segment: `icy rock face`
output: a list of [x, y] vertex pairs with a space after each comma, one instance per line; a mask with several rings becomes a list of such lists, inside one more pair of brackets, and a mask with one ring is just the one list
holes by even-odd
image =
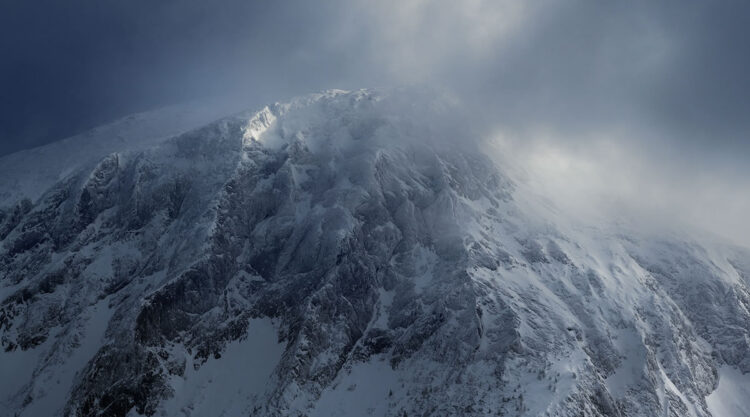
[[486, 158], [451, 108], [436, 101], [416, 102], [397, 93], [331, 91], [227, 118], [144, 149], [110, 154], [92, 168], [74, 170], [36, 199], [20, 199], [0, 209], [0, 366], [0, 415], [267, 415], [328, 416], [337, 415], [710, 416], [706, 398], [717, 386], [721, 366], [750, 373], [750, 253], [742, 249], [675, 235], [654, 237], [610, 227], [578, 226], [561, 218]]

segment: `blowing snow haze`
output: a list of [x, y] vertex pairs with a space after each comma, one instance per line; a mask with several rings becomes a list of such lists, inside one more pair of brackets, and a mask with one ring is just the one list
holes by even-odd
[[[750, 227], [743, 214], [750, 210], [747, 157], [750, 153], [748, 133], [750, 59], [745, 47], [750, 7], [742, 1], [712, 4], [669, 2], [635, 2], [612, 4], [593, 2], [438, 1], [326, 2], [184, 1], [109, 3], [79, 0], [61, 1], [6, 2], [0, 15], [0, 85], [0, 155], [53, 142], [132, 113], [192, 101], [215, 103], [225, 113], [330, 88], [354, 89], [418, 84], [440, 89], [460, 100], [489, 138], [504, 137], [532, 149], [557, 149], [567, 158], [600, 161], [593, 153], [604, 147], [617, 150], [614, 162], [586, 175], [567, 178], [586, 194], [573, 200], [590, 199], [602, 190], [587, 184], [591, 178], [612, 178], [606, 190], [629, 206], [648, 206], [640, 211], [671, 211], [667, 215], [749, 244]], [[643, 187], [650, 191], [647, 198], [629, 191]], [[555, 173], [555, 179], [573, 173]]]
[[745, 3], [530, 1], [293, 1], [279, 2], [170, 0], [160, 2], [10, 1], [0, 7], [0, 416], [333, 416], [634, 416], [747, 417], [750, 409], [750, 214], [750, 56], [744, 43], [750, 34], [750, 6]]

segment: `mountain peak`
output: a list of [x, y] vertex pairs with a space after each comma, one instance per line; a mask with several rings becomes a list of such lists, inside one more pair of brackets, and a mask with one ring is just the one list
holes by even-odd
[[750, 369], [750, 269], [748, 252], [666, 236], [658, 239], [627, 230], [580, 227], [563, 222], [483, 154], [460, 108], [433, 95], [398, 92], [331, 90], [227, 117], [142, 148], [113, 152], [62, 174], [34, 200], [16, 199], [0, 211], [0, 366], [14, 377], [2, 381], [0, 411], [22, 415], [310, 415], [530, 415], [652, 416], [668, 410], [675, 415], [710, 416], [718, 403], [738, 401], [720, 378], [742, 379]]

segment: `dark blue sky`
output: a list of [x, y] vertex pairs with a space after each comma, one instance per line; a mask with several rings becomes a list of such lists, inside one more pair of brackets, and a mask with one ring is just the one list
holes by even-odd
[[656, 220], [680, 218], [750, 244], [750, 163], [750, 1], [657, 1], [495, 0], [283, 0], [279, 1], [215, 0], [0, 0], [0, 156], [60, 139], [134, 112], [211, 97], [238, 102], [251, 110], [264, 103], [329, 88], [355, 88], [423, 84], [441, 89], [465, 105], [466, 112], [491, 139], [502, 137], [521, 145], [504, 156], [522, 162], [554, 188], [548, 193], [568, 200], [582, 213], [593, 201], [594, 194], [618, 207], [632, 205], [635, 211], [656, 211]]
[[482, 111], [487, 119], [519, 130], [538, 125], [579, 137], [603, 128], [631, 130], [633, 140], [667, 149], [679, 145], [679, 152], [731, 159], [748, 150], [750, 77], [750, 8], [747, 2], [521, 2], [470, 0], [466, 2], [432, 1], [312, 1], [171, 0], [155, 1], [71, 0], [3, 0], [0, 16], [0, 155], [56, 140], [130, 113], [209, 96], [238, 96], [252, 107], [260, 103], [328, 88], [352, 88], [426, 82], [450, 90]]
[[315, 44], [324, 9], [307, 1], [292, 1], [279, 8], [274, 2], [229, 0], [213, 1], [177, 0], [151, 1], [69, 0], [7, 0], [2, 2], [0, 17], [0, 86], [2, 93], [0, 104], [0, 155], [62, 138], [126, 114], [202, 97], [247, 92], [249, 102], [278, 99], [298, 91], [326, 88], [337, 75], [337, 64], [331, 60], [324, 69], [316, 68], [317, 62], [300, 54], [321, 52], [321, 46]]

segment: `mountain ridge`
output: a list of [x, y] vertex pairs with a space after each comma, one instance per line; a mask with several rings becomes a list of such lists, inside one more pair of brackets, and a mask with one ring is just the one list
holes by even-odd
[[[0, 335], [2, 364], [25, 363], [2, 393], [2, 407], [19, 415], [203, 415], [207, 412], [237, 415], [469, 415], [710, 416], [706, 396], [716, 395], [722, 368], [750, 372], [750, 257], [744, 249], [604, 227], [584, 227], [542, 206], [533, 194], [488, 158], [459, 113], [439, 99], [396, 92], [333, 90], [221, 119], [140, 150], [113, 153], [55, 183], [37, 201], [20, 200], [0, 212]], [[230, 371], [252, 354], [264, 358], [243, 369], [254, 376]]]

